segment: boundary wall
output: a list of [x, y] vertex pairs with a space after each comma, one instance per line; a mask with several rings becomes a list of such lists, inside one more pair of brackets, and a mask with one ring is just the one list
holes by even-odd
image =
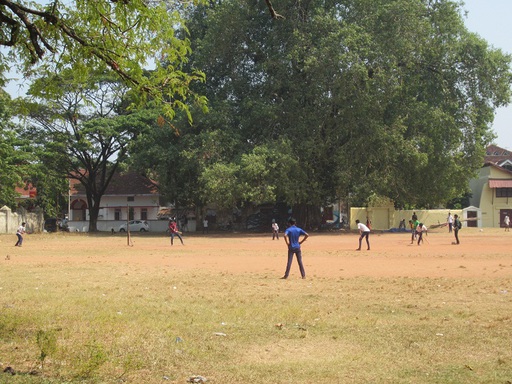
[[[467, 209], [457, 209], [453, 210], [447, 209], [421, 210], [397, 210], [393, 207], [352, 207], [350, 210], [350, 229], [357, 229], [356, 219], [359, 219], [361, 223], [366, 223], [368, 218], [370, 220], [372, 229], [381, 230], [388, 230], [392, 228], [399, 228], [400, 221], [405, 219], [406, 230], [409, 230], [409, 219], [410, 221], [414, 212], [415, 212], [419, 220], [429, 228], [432, 226], [439, 226], [447, 223], [448, 214], [451, 213], [452, 216], [456, 214], [462, 219], [462, 225], [466, 227], [467, 221]], [[482, 217], [479, 213], [477, 217]]]
[[42, 232], [44, 224], [44, 217], [42, 212], [38, 212], [32, 213], [25, 210], [20, 210], [17, 212], [13, 212], [8, 206], [3, 206], [0, 210], [0, 233], [5, 234], [15, 234], [22, 222], [26, 222], [26, 231], [29, 233], [37, 233]]

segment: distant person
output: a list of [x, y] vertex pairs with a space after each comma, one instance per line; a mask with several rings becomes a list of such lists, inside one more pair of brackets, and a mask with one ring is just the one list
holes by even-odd
[[18, 228], [16, 233], [17, 237], [17, 241], [15, 245], [21, 247], [23, 242], [23, 234], [27, 233], [26, 232], [26, 224], [27, 223], [23, 222], [22, 223]]
[[417, 245], [421, 245], [419, 244], [424, 241], [423, 238], [423, 234], [427, 235], [427, 228], [423, 223], [419, 223], [416, 229], [417, 237], [418, 237], [417, 241]]
[[447, 219], [448, 226], [449, 230], [449, 233], [451, 233], [453, 228], [453, 218], [450, 212], [449, 213]]
[[507, 215], [505, 215], [504, 220], [505, 231], [509, 231], [510, 229], [510, 217]]
[[417, 228], [419, 224], [419, 221], [416, 219], [415, 221], [409, 220], [409, 224], [411, 231], [411, 244], [413, 244], [417, 237]]
[[203, 223], [203, 234], [208, 234], [208, 219], [206, 218], [204, 218]]
[[403, 229], [405, 230], [406, 228], [405, 219], [402, 219], [399, 224], [399, 229]]
[[417, 220], [418, 220], [418, 218], [416, 214], [416, 212], [413, 212], [411, 221], [414, 222]]
[[[284, 276], [280, 279], [286, 279], [288, 278], [294, 254], [296, 255], [297, 260], [302, 278], [302, 279], [306, 279], [306, 275], [304, 267], [302, 262], [301, 245], [309, 236], [307, 232], [300, 228], [296, 226], [296, 221], [293, 217], [288, 220], [289, 227], [285, 230], [284, 235], [285, 242], [288, 248], [288, 257], [286, 269]], [[302, 240], [299, 238], [303, 236]]]
[[177, 223], [175, 218], [174, 218], [170, 220], [168, 228], [170, 233], [171, 243], [171, 245], [173, 245], [174, 237], [177, 236], [180, 240], [182, 245], [184, 245], [183, 238], [182, 240], [181, 233], [178, 228]]
[[457, 241], [451, 244], [459, 245], [460, 243], [458, 235], [459, 230], [462, 228], [462, 225], [460, 220], [457, 214], [454, 215], [453, 229], [454, 235], [456, 240]]
[[371, 219], [370, 221], [369, 217], [367, 217], [366, 221], [366, 225], [371, 231]]
[[273, 241], [276, 237], [278, 241], [279, 239], [279, 226], [275, 220], [272, 220], [272, 239]]
[[363, 238], [367, 239], [366, 240], [367, 246], [367, 250], [370, 250], [370, 241], [369, 243], [370, 228], [358, 220], [356, 220], [356, 224], [357, 224], [360, 235], [359, 240], [359, 246], [358, 251], [361, 250], [362, 242]]

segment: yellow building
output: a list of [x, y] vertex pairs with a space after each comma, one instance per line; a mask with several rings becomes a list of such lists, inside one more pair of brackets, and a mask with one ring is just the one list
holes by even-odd
[[503, 227], [503, 218], [507, 215], [512, 218], [512, 172], [507, 169], [491, 163], [487, 163], [480, 169], [478, 177], [470, 182], [470, 186], [472, 193], [470, 204], [479, 208], [481, 216], [482, 227]]

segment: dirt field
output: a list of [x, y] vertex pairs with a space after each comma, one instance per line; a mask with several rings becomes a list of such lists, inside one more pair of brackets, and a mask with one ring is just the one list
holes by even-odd
[[23, 247], [15, 247], [16, 235], [0, 235], [0, 340], [0, 382], [8, 376], [2, 372], [8, 366], [21, 373], [8, 378], [13, 383], [55, 383], [183, 383], [198, 373], [213, 383], [296, 384], [327, 383], [427, 384], [438, 383], [510, 383], [512, 379], [511, 326], [512, 259], [510, 252], [512, 233], [497, 229], [461, 229], [461, 245], [451, 245], [454, 238], [445, 227], [430, 232], [421, 246], [412, 243], [408, 233], [372, 233], [370, 251], [357, 251], [358, 233], [312, 233], [302, 247], [307, 280], [302, 280], [295, 260], [288, 280], [279, 280], [285, 271], [287, 250], [283, 238], [273, 241], [270, 234], [185, 234], [183, 247], [178, 240], [172, 247], [166, 234], [136, 233], [129, 245], [126, 235], [69, 233], [25, 235]]
[[[122, 263], [127, 265], [163, 268], [170, 271], [198, 269], [215, 272], [238, 274], [257, 274], [269, 278], [280, 278], [284, 272], [286, 261], [286, 248], [283, 238], [273, 241], [270, 234], [184, 234], [184, 247], [177, 240], [172, 247], [166, 234], [133, 234], [130, 247], [125, 234], [101, 234], [97, 235], [60, 233], [25, 235], [23, 247], [14, 247], [16, 235], [0, 235], [0, 261], [7, 263], [35, 264], [40, 263], [74, 263], [78, 264], [97, 263]], [[445, 227], [430, 232], [422, 245], [411, 244], [410, 234], [404, 233], [374, 233], [370, 236], [371, 250], [356, 251], [359, 236], [355, 233], [310, 233], [310, 237], [303, 245], [303, 258], [308, 279], [323, 278], [347, 278], [359, 276], [380, 277], [467, 277], [475, 278], [512, 277], [511, 232], [506, 232], [502, 229], [483, 229], [463, 228], [460, 232], [461, 245], [452, 245], [454, 238]], [[300, 275], [295, 260], [289, 277], [296, 280]]]

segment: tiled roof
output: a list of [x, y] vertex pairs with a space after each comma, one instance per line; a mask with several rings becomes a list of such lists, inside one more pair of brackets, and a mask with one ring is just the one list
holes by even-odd
[[21, 187], [17, 186], [15, 187], [15, 191], [18, 195], [19, 193], [19, 198], [23, 199], [34, 198], [37, 196], [37, 188], [33, 187], [31, 183], [27, 182], [24, 184], [26, 185]]
[[484, 163], [492, 163], [500, 165], [502, 163], [507, 160], [512, 160], [512, 151], [505, 149], [493, 144], [493, 145], [488, 146], [486, 150], [486, 154], [484, 158]]
[[[157, 183], [139, 174], [132, 172], [126, 173], [115, 173], [104, 195], [159, 195]], [[70, 179], [70, 195], [84, 195], [85, 192], [84, 188], [79, 181], [75, 179]]]

